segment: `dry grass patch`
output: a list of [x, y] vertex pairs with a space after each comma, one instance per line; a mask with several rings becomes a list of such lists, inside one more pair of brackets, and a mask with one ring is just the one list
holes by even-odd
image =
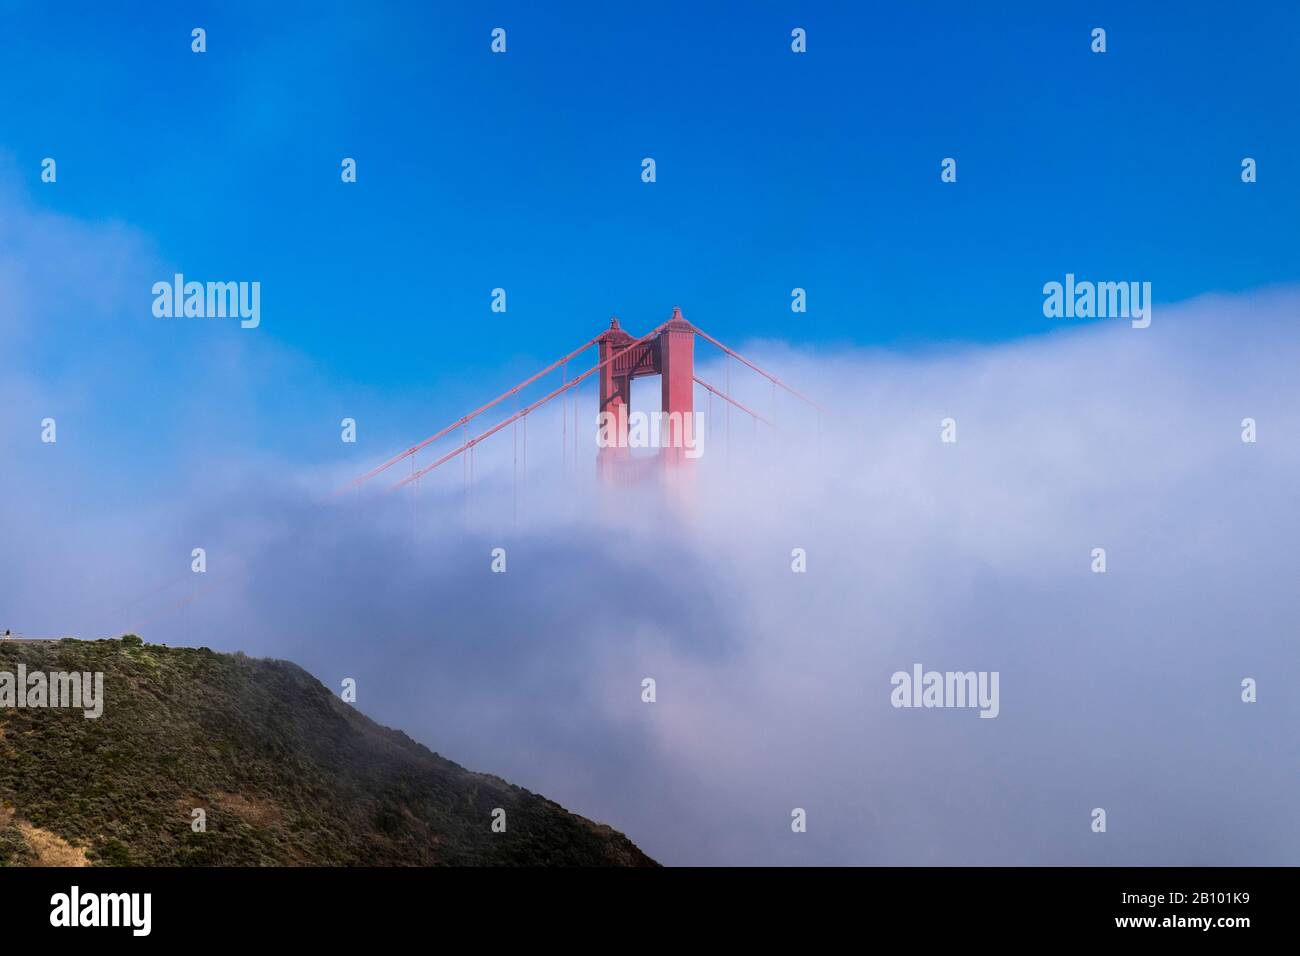
[[70, 844], [58, 835], [24, 822], [19, 826], [28, 845], [35, 854], [37, 859], [35, 866], [50, 867], [83, 867], [91, 865], [84, 849]]

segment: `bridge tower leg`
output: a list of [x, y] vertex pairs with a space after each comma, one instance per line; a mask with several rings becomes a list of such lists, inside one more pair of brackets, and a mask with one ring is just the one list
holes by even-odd
[[661, 377], [661, 408], [665, 415], [661, 438], [666, 446], [659, 451], [665, 467], [674, 468], [692, 462], [687, 455], [687, 444], [698, 442], [693, 413], [694, 376], [693, 363], [695, 335], [693, 327], [682, 317], [680, 308], [674, 307], [671, 319], [658, 337]]
[[[598, 433], [602, 422], [611, 421], [614, 442], [597, 449], [597, 472], [602, 479], [615, 479], [625, 472], [630, 455], [627, 439], [627, 427], [630, 402], [631, 375], [616, 375], [614, 361], [602, 366], [600, 374], [598, 411], [602, 414], [597, 423]], [[613, 317], [608, 330], [597, 339], [600, 363], [624, 350], [634, 341], [633, 337], [620, 327], [617, 317]], [[602, 413], [609, 413], [613, 418], [605, 419]]]

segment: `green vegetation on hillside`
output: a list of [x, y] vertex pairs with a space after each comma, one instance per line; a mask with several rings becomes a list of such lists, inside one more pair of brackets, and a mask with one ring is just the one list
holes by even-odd
[[[465, 770], [394, 730], [380, 726], [334, 696], [316, 679], [292, 663], [215, 653], [205, 648], [169, 648], [130, 640], [0, 644], [0, 670], [104, 672], [104, 715], [89, 720], [77, 709], [0, 708], [0, 866], [53, 861], [51, 844], [101, 865], [654, 865], [625, 836], [498, 778]], [[506, 833], [492, 832], [492, 812], [499, 807], [506, 811]], [[192, 810], [206, 812], [206, 832], [193, 832]]]

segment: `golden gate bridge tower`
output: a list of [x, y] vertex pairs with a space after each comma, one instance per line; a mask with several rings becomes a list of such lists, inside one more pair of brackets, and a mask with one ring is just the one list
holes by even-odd
[[[823, 407], [686, 320], [679, 307], [674, 307], [670, 318], [638, 339], [625, 331], [615, 316], [605, 331], [473, 411], [359, 476], [341, 491], [358, 488], [403, 461], [410, 460], [410, 472], [390, 484], [390, 490], [409, 486], [457, 457], [463, 460], [467, 493], [473, 481], [475, 447], [508, 427], [524, 426], [524, 473], [527, 469], [527, 417], [539, 408], [568, 394], [593, 375], [599, 375], [596, 427], [589, 434], [598, 436], [602, 420], [613, 429], [612, 440], [597, 441], [596, 470], [602, 481], [613, 483], [636, 481], [653, 472], [670, 476], [688, 475], [696, 463], [688, 452], [694, 420], [695, 386], [703, 388], [708, 394], [750, 416], [754, 422], [775, 428], [772, 421], [702, 378], [696, 373], [695, 354], [697, 338], [721, 350], [727, 362], [738, 362], [786, 392], [822, 414]], [[634, 378], [659, 375], [661, 400], [660, 423], [667, 423], [667, 432], [659, 435], [658, 454], [639, 458], [630, 454], [628, 427], [632, 384]], [[470, 438], [469, 424], [557, 369], [561, 372], [563, 384]], [[416, 466], [416, 456], [427, 447], [461, 429], [462, 441], [421, 468]], [[579, 421], [578, 402], [565, 402], [561, 440], [567, 459], [569, 440], [569, 403], [573, 408], [573, 461], [578, 461]], [[598, 363], [570, 379], [569, 362], [594, 345], [598, 352]]]
[[694, 349], [695, 329], [682, 317], [680, 308], [675, 307], [671, 318], [648, 340], [636, 340], [621, 328], [617, 318], [612, 319], [610, 328], [597, 338], [600, 359], [599, 412], [615, 431], [612, 441], [602, 442], [597, 454], [597, 473], [604, 480], [634, 480], [648, 465], [631, 459], [628, 426], [632, 381], [638, 377], [659, 375], [661, 379], [661, 420], [668, 431], [660, 433], [658, 463], [663, 468], [679, 468], [693, 460], [686, 454], [694, 424]]

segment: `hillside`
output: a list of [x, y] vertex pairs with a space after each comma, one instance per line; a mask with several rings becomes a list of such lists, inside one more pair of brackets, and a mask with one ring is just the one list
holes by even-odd
[[[0, 643], [0, 671], [103, 671], [105, 705], [99, 719], [86, 719], [80, 710], [0, 707], [0, 865], [75, 863], [166, 866], [296, 865], [656, 865], [623, 835], [493, 776], [468, 771], [346, 705], [303, 669], [284, 661], [142, 644], [127, 640]], [[506, 810], [506, 833], [492, 832], [493, 809]], [[206, 832], [192, 831], [192, 810], [205, 809]]]

